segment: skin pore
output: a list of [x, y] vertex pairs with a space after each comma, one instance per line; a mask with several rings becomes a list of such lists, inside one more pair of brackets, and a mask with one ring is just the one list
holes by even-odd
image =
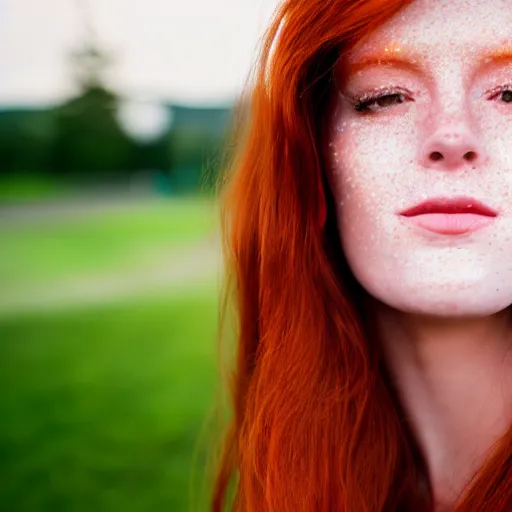
[[[352, 272], [371, 297], [371, 311], [397, 391], [425, 457], [438, 510], [450, 510], [465, 484], [512, 422], [512, 332], [509, 306], [512, 302], [512, 44], [512, 3], [508, 0], [416, 0], [345, 55], [337, 73], [338, 100], [330, 115], [330, 165], [329, 180], [336, 202], [341, 244]], [[471, 196], [499, 212], [493, 223], [483, 229], [458, 235], [434, 233], [418, 227], [397, 213], [429, 198]]]

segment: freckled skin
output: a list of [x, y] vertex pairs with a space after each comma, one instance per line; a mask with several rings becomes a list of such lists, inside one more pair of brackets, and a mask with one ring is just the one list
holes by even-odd
[[[338, 81], [339, 95], [337, 104], [330, 115], [330, 182], [337, 204], [341, 242], [353, 274], [367, 291], [382, 302], [400, 311], [452, 317], [491, 315], [512, 304], [512, 101], [507, 102], [506, 85], [512, 92], [512, 60], [478, 63], [477, 52], [512, 47], [512, 2], [505, 0], [417, 0], [352, 49], [345, 62], [351, 64], [386, 48], [394, 55], [403, 55], [402, 49], [416, 52], [415, 68], [393, 65], [373, 65], [342, 76]], [[398, 212], [432, 196], [472, 196], [498, 211], [499, 215], [493, 224], [476, 232], [459, 235], [443, 235], [424, 231], [400, 218]], [[356, 112], [354, 101], [368, 93], [387, 91], [395, 95], [398, 91], [403, 101], [370, 105], [375, 111]], [[463, 157], [470, 150], [477, 156], [471, 162]], [[440, 151], [444, 158], [439, 162], [430, 156]]]

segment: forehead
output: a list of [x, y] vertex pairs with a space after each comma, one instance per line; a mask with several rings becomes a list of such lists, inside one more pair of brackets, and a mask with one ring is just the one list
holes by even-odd
[[424, 54], [432, 53], [449, 52], [453, 54], [460, 52], [466, 53], [489, 46], [512, 45], [512, 0], [414, 0], [369, 36], [356, 44], [347, 56], [349, 61], [355, 61], [370, 53], [382, 51], [386, 47], [411, 47]]

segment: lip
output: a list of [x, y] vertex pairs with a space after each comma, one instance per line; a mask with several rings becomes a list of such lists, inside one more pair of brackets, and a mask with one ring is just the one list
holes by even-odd
[[420, 227], [430, 231], [442, 234], [459, 234], [476, 231], [493, 223], [498, 214], [495, 210], [474, 198], [466, 196], [458, 196], [460, 197], [450, 198], [443, 197], [437, 198], [432, 198], [401, 212], [400, 215], [407, 218], [412, 222]]

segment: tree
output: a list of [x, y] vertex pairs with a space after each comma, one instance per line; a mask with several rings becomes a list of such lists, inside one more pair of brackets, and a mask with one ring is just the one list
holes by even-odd
[[97, 178], [131, 171], [135, 144], [124, 132], [119, 125], [116, 114], [120, 98], [105, 84], [104, 73], [112, 63], [112, 57], [103, 52], [92, 36], [83, 47], [70, 54], [73, 71], [79, 90], [78, 95], [57, 108], [55, 120], [55, 135], [53, 151], [53, 167], [59, 174], [78, 173]]

